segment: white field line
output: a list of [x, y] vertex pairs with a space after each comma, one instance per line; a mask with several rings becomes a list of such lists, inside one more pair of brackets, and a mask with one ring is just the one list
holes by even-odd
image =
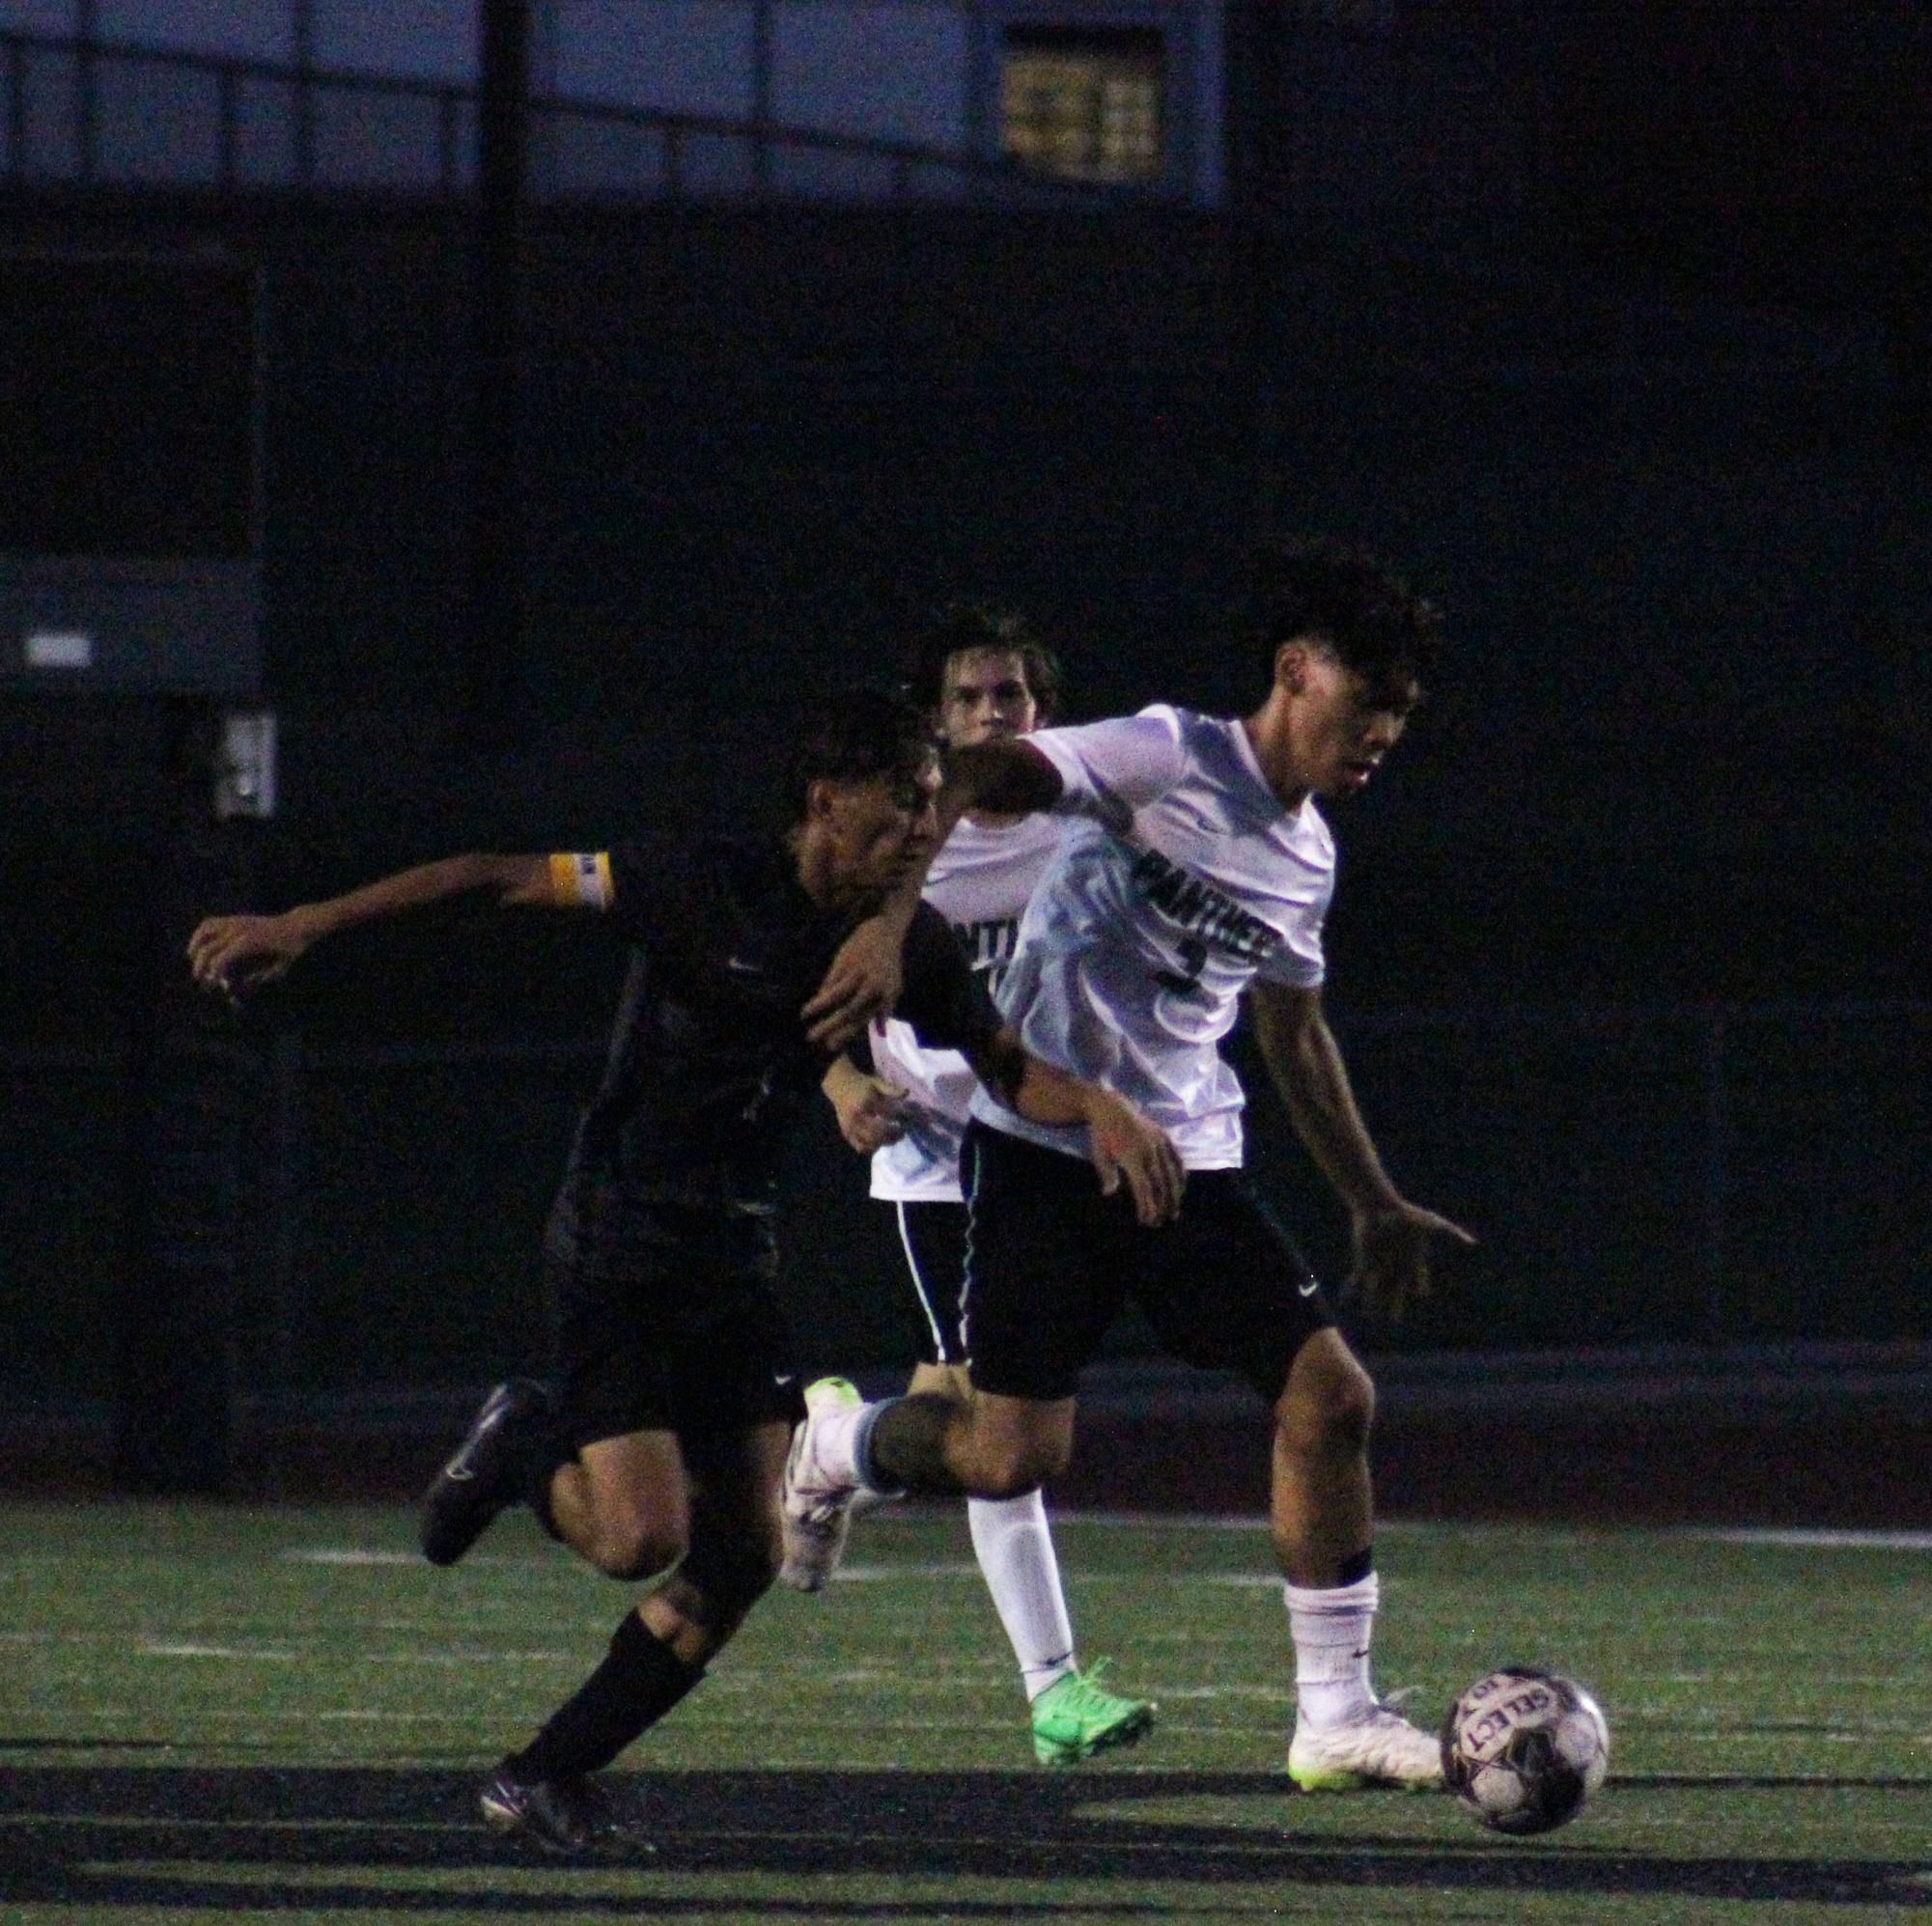
[[[351, 1654], [335, 1654], [315, 1643], [301, 1647], [227, 1644], [148, 1637], [136, 1640], [133, 1651], [144, 1658], [237, 1661], [271, 1663], [300, 1662], [321, 1665], [349, 1662], [358, 1665], [423, 1666], [458, 1669], [483, 1663], [560, 1662], [569, 1661], [574, 1655], [566, 1651], [546, 1649], [503, 1649], [470, 1643], [454, 1652], [442, 1645], [433, 1649], [374, 1651], [361, 1648]], [[119, 1639], [104, 1633], [60, 1636], [61, 1643], [119, 1644]]]
[[1708, 1541], [1807, 1549], [1932, 1551], [1932, 1531], [1860, 1530], [1828, 1528], [1686, 1528], [1680, 1535]]
[[[427, 1568], [427, 1561], [417, 1552], [382, 1548], [343, 1547], [286, 1547], [277, 1554], [282, 1562], [325, 1566]], [[463, 1561], [466, 1568], [532, 1568], [555, 1563], [553, 1558], [541, 1555], [513, 1556], [472, 1552]]]
[[950, 1561], [930, 1564], [841, 1565], [832, 1575], [834, 1581], [859, 1584], [888, 1582], [906, 1578], [917, 1578], [934, 1580], [977, 1579], [982, 1576], [976, 1562]]
[[[913, 1580], [981, 1580], [978, 1563], [966, 1559], [921, 1563], [846, 1564], [833, 1573], [835, 1581], [863, 1584]], [[286, 1550], [279, 1555], [286, 1561], [339, 1566], [420, 1563], [415, 1558], [382, 1553], [362, 1557], [347, 1549]], [[1231, 1586], [1279, 1586], [1279, 1576], [1261, 1574], [1168, 1574], [1156, 1577], [1152, 1581], [1172, 1585], [1202, 1583]], [[1111, 1573], [1082, 1564], [1081, 1576], [1084, 1580], [1114, 1578], [1141, 1585], [1151, 1581], [1148, 1574], [1123, 1571]], [[524, 1561], [501, 1560], [498, 1564], [523, 1563], [532, 1565], [554, 1562], [535, 1559]]]
[[[378, 1720], [383, 1723], [456, 1727], [466, 1731], [477, 1723], [479, 1713], [412, 1712], [351, 1708], [250, 1711], [197, 1707], [171, 1724], [169, 1737], [140, 1731], [129, 1736], [145, 1744], [160, 1743], [191, 1750], [196, 1740], [170, 1736], [175, 1730], [190, 1734], [202, 1726], [311, 1725], [327, 1720]], [[1009, 1730], [1013, 1721], [977, 1717], [940, 1717], [922, 1716], [892, 1719], [866, 1717], [867, 1733], [900, 1731], [916, 1733], [946, 1732], [973, 1735]], [[714, 1710], [708, 1712], [707, 1723], [717, 1727], [769, 1733], [772, 1726], [769, 1707], [750, 1709], [741, 1716]], [[108, 1716], [100, 1710], [81, 1703], [62, 1706], [61, 1717], [75, 1724]], [[117, 1710], [122, 1717], [147, 1717], [124, 1708]], [[790, 1686], [797, 1681], [773, 1675], [773, 1682]], [[58, 1749], [60, 1742], [54, 1738], [50, 1749]], [[9, 1749], [0, 1744], [0, 1756]]]
[[[1501, 1522], [1385, 1519], [1377, 1520], [1377, 1534], [1431, 1534], [1457, 1537], [1533, 1534], [1560, 1541], [1601, 1539], [1605, 1536], [1652, 1532], [1714, 1542], [1780, 1545], [1828, 1549], [1932, 1550], [1932, 1531], [1824, 1527], [1612, 1527], [1609, 1529], [1537, 1524], [1532, 1521]], [[1049, 1510], [1051, 1521], [1077, 1527], [1091, 1525], [1154, 1532], [1249, 1531], [1264, 1535], [1269, 1525], [1265, 1516], [1245, 1516]]]
[[[1537, 1524], [1533, 1521], [1480, 1521], [1383, 1519], [1377, 1520], [1377, 1534], [1431, 1534], [1457, 1537], [1533, 1534], [1561, 1541], [1600, 1539], [1606, 1536], [1653, 1532], [1715, 1542], [1782, 1545], [1830, 1549], [1932, 1550], [1932, 1530], [1833, 1527], [1724, 1527], [1713, 1526], [1593, 1528]], [[1268, 1521], [1262, 1516], [1062, 1511], [1049, 1509], [1052, 1522], [1076, 1526], [1091, 1525], [1154, 1532], [1234, 1531], [1267, 1532]]]
[[[1670, 1535], [1708, 1541], [1844, 1549], [1932, 1550], [1932, 1531], [1877, 1529], [1686, 1526], [1660, 1528]], [[1205, 1532], [1267, 1533], [1265, 1516], [1067, 1510], [1050, 1509], [1051, 1522], [1075, 1529], [1093, 1527], [1165, 1535]], [[1620, 1530], [1513, 1522], [1384, 1519], [1377, 1521], [1379, 1535], [1437, 1534], [1457, 1537], [1534, 1534], [1557, 1541], [1602, 1539]], [[414, 1567], [423, 1562], [415, 1551], [350, 1546], [287, 1547], [277, 1555], [286, 1562], [324, 1566]], [[963, 1561], [929, 1565], [848, 1565], [834, 1576], [858, 1582], [875, 1582], [897, 1576], [956, 1577], [976, 1574], [976, 1567]], [[938, 1503], [905, 1507], [897, 1516], [867, 1522], [867, 1531], [891, 1531], [895, 1524], [949, 1516], [956, 1507]], [[529, 1568], [555, 1564], [555, 1555], [507, 1556], [478, 1552], [464, 1560], [471, 1567]], [[30, 1554], [8, 1562], [29, 1564], [62, 1562]], [[1629, 1527], [1637, 1535], [1659, 1528]]]
[[420, 1554], [406, 1551], [359, 1548], [287, 1548], [279, 1554], [284, 1561], [327, 1566], [363, 1567], [407, 1567], [423, 1564]]
[[284, 1647], [248, 1647], [197, 1642], [142, 1638], [135, 1642], [134, 1650], [140, 1656], [157, 1658], [205, 1659], [277, 1663], [291, 1663], [314, 1658], [313, 1652], [299, 1652]]

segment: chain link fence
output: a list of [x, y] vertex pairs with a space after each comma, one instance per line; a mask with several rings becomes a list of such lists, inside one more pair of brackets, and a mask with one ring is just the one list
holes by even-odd
[[[1384, 1354], [1610, 1353], [1638, 1346], [1890, 1345], [1932, 1341], [1932, 1242], [1921, 1202], [1932, 1153], [1932, 1004], [1896, 1002], [1569, 1011], [1381, 1012], [1337, 1021], [1365, 1112], [1404, 1189], [1471, 1227], [1479, 1247], [1446, 1258], [1439, 1294], [1397, 1330], [1361, 1333]], [[322, 1049], [288, 1033], [246, 1054], [241, 1222], [228, 1341], [240, 1392], [364, 1394], [470, 1384], [542, 1356], [540, 1237], [576, 1108], [597, 1075], [599, 1046], [574, 1040]], [[109, 1397], [131, 1276], [127, 1229], [142, 1178], [128, 1059], [115, 1053], [17, 1054], [6, 1060], [6, 1176], [0, 1180], [0, 1378], [12, 1395], [87, 1400]], [[804, 1130], [786, 1173], [789, 1296], [808, 1364], [887, 1365], [910, 1357], [913, 1332], [884, 1212], [865, 1201], [863, 1171], [825, 1127]], [[1345, 1224], [1264, 1094], [1251, 1112], [1251, 1165], [1281, 1200], [1325, 1276], [1346, 1269]], [[1262, 1073], [1238, 1046], [1250, 1089]]]

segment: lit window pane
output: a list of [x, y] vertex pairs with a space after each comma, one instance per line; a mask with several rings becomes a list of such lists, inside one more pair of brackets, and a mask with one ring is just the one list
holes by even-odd
[[1163, 171], [1163, 45], [1159, 31], [1086, 31], [1015, 28], [1007, 35], [1002, 81], [1002, 153], [1032, 171], [1084, 181], [1133, 182], [1158, 179]]

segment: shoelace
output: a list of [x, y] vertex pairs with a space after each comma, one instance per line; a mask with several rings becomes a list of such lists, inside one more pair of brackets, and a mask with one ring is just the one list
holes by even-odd
[[1101, 1688], [1100, 1681], [1110, 1664], [1110, 1660], [1104, 1658], [1097, 1661], [1089, 1670], [1082, 1672], [1077, 1669], [1068, 1675], [1074, 1683], [1065, 1694], [1082, 1709], [1100, 1710], [1103, 1701], [1114, 1696]]

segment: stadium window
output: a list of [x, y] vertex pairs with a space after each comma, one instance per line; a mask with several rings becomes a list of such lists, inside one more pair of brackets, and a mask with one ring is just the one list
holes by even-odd
[[1003, 37], [1001, 152], [1005, 156], [1031, 172], [1088, 181], [1133, 183], [1158, 180], [1164, 171], [1164, 41], [1160, 29], [1011, 26]]

